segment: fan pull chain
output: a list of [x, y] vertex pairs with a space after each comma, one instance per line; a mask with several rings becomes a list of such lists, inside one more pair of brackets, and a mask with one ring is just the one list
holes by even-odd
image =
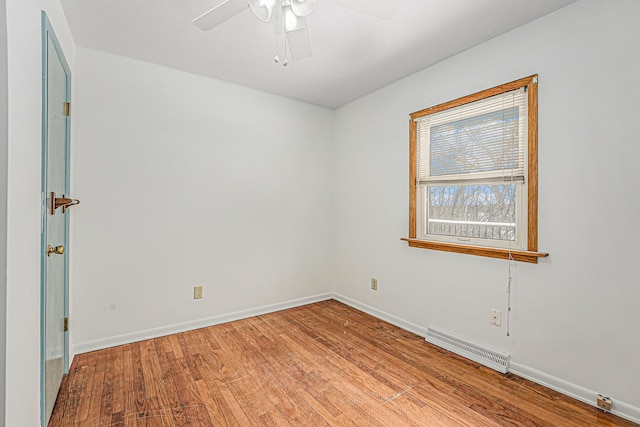
[[[275, 34], [276, 32], [275, 39], [275, 55], [274, 60], [276, 64], [280, 64], [279, 50], [279, 46], [278, 27], [278, 20], [276, 19], [274, 27], [275, 27]], [[284, 29], [284, 24], [283, 27]], [[286, 56], [286, 51], [285, 54]]]
[[[288, 46], [287, 45], [286, 22], [286, 17], [283, 13], [282, 20], [282, 35], [284, 39], [284, 60], [281, 66], [285, 67], [288, 65], [287, 50]], [[279, 50], [278, 36], [276, 33], [276, 54], [274, 59], [276, 64], [280, 63]]]
[[285, 58], [283, 64], [284, 68], [285, 67], [288, 65], [287, 52], [288, 54], [287, 35], [288, 34], [284, 33], [284, 40], [285, 54]]

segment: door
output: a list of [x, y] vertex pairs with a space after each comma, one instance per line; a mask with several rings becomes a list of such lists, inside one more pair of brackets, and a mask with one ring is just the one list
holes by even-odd
[[69, 198], [69, 128], [70, 71], [47, 17], [43, 11], [42, 17], [43, 39], [43, 102], [42, 203], [41, 302], [41, 401], [42, 426], [46, 426], [51, 415], [63, 376], [68, 371], [68, 334], [67, 330], [68, 270], [68, 254], [69, 206], [77, 203]]

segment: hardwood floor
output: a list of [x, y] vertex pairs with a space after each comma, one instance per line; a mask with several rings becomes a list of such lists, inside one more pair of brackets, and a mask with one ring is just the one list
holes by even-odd
[[69, 373], [64, 380], [49, 426], [267, 426], [271, 425], [334, 426], [637, 426], [632, 423], [510, 374], [505, 376], [427, 343], [424, 339], [338, 302], [331, 300], [257, 317], [79, 355], [75, 357]]

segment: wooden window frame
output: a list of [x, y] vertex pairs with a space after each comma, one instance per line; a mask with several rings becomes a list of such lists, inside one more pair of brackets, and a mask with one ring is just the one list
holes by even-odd
[[[547, 257], [548, 253], [538, 252], [538, 96], [537, 92], [538, 78], [537, 74], [485, 90], [457, 99], [412, 113], [409, 120], [410, 138], [409, 156], [410, 160], [409, 189], [409, 238], [402, 238], [412, 247], [459, 253], [533, 263], [537, 263], [539, 257]], [[421, 239], [417, 238], [417, 137], [417, 124], [416, 119], [428, 115], [514, 90], [525, 87], [527, 91], [528, 113], [528, 138], [527, 202], [527, 250], [512, 250], [487, 246], [466, 245]]]

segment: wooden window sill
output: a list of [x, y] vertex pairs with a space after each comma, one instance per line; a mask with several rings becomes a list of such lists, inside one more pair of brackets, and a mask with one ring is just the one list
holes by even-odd
[[548, 253], [530, 251], [514, 250], [509, 251], [508, 249], [495, 248], [475, 246], [429, 241], [412, 238], [401, 238], [401, 240], [406, 241], [410, 247], [460, 253], [472, 255], [489, 257], [503, 259], [509, 259], [509, 254], [516, 261], [532, 263], [537, 263], [539, 257], [548, 257]]

